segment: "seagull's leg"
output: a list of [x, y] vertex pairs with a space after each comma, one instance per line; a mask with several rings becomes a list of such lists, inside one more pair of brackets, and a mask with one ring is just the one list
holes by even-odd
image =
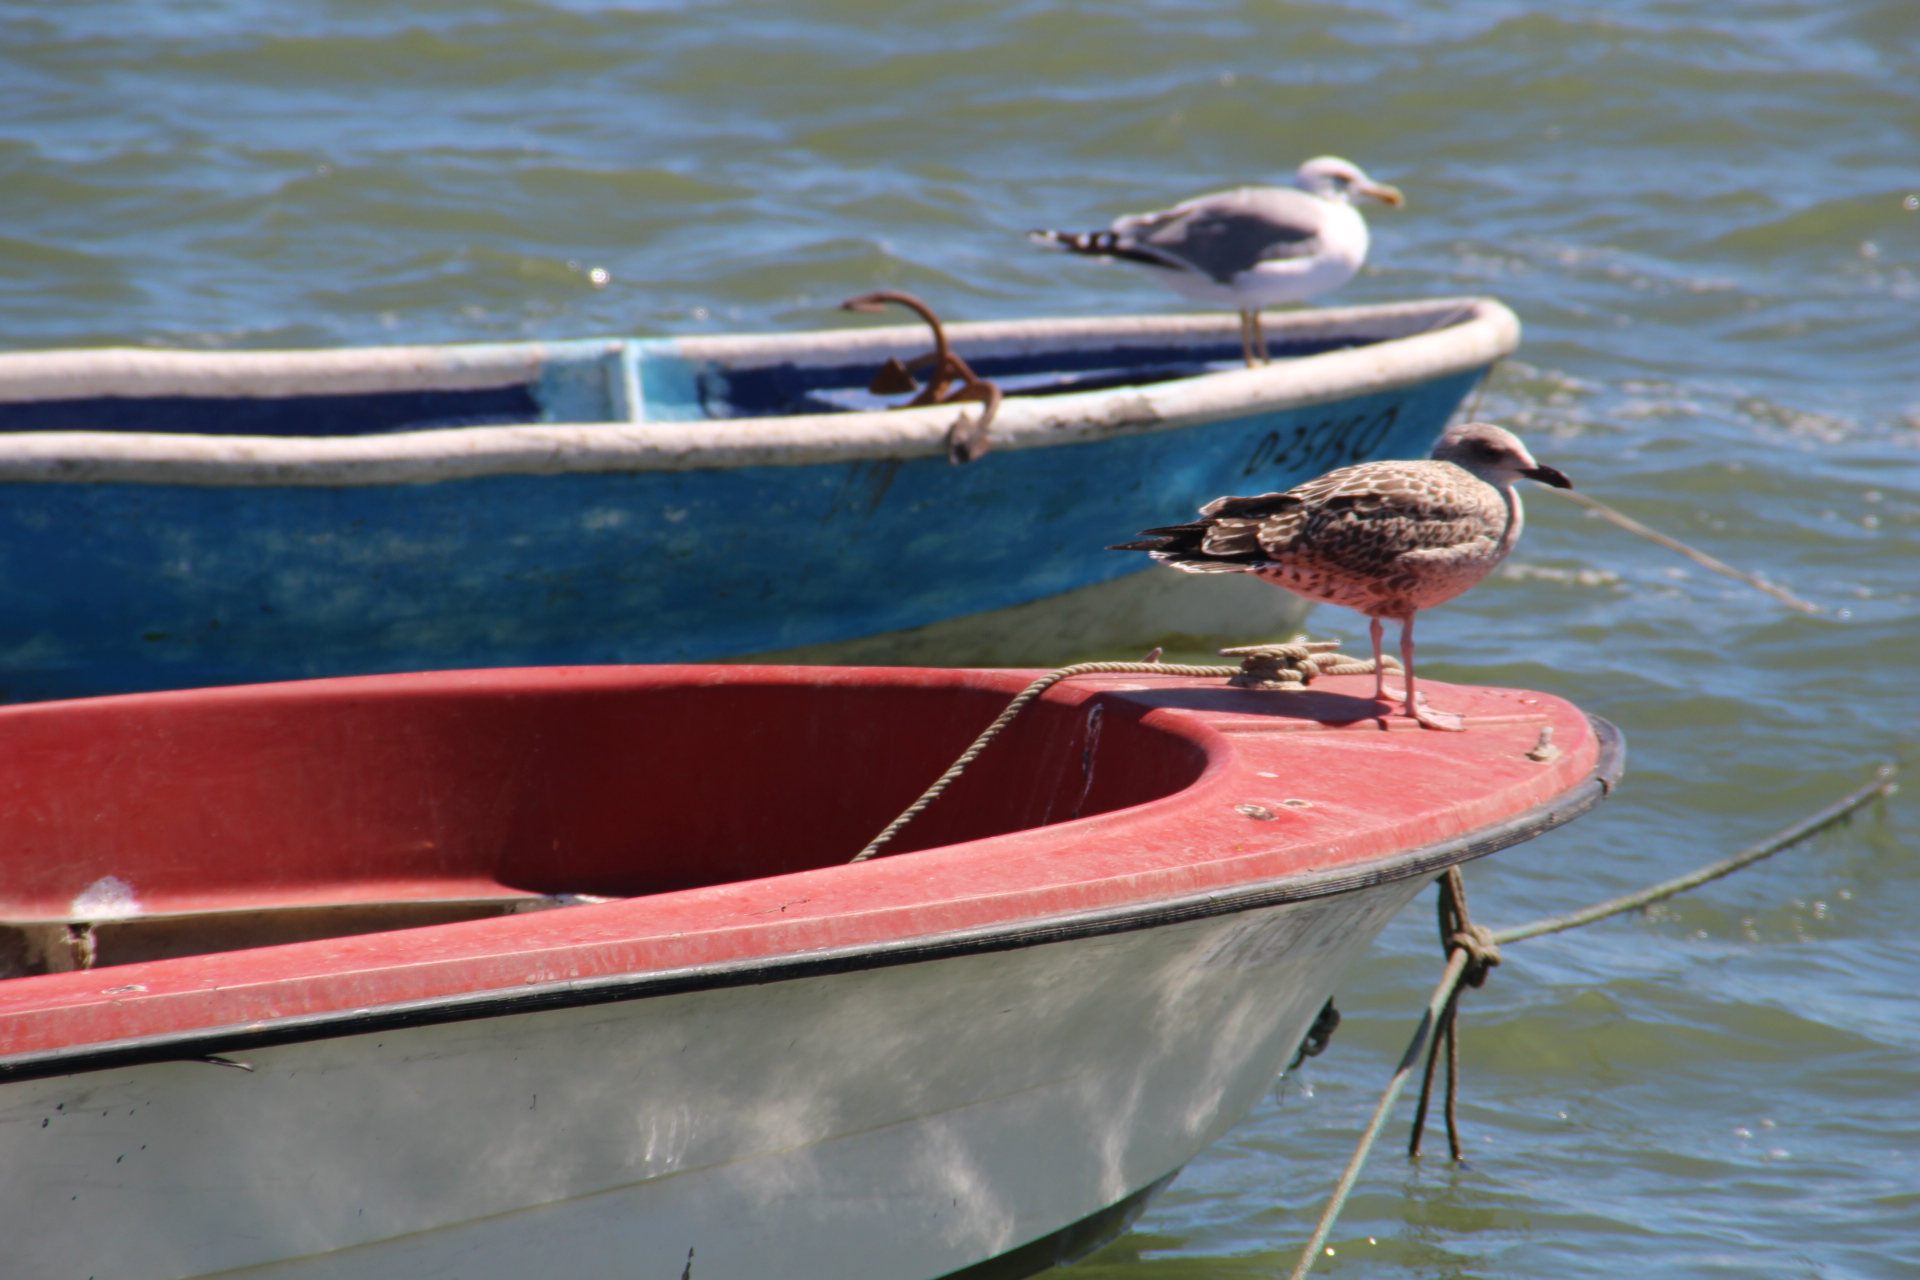
[[1256, 308], [1250, 312], [1251, 322], [1254, 335], [1258, 359], [1261, 364], [1270, 364], [1270, 356], [1264, 330], [1262, 313]]
[[1253, 334], [1254, 313], [1242, 308], [1239, 313], [1240, 319], [1240, 333], [1245, 363], [1250, 368], [1256, 365], [1256, 360], [1252, 332]]
[[1380, 617], [1369, 617], [1370, 625], [1369, 629], [1372, 646], [1376, 681], [1375, 702], [1388, 701], [1384, 680], [1385, 670], [1383, 656], [1384, 625]]
[[1402, 623], [1400, 643], [1405, 691], [1405, 712], [1425, 728], [1452, 731], [1464, 731], [1466, 727], [1462, 715], [1431, 710], [1421, 705], [1416, 692], [1414, 668], [1414, 644], [1412, 636], [1415, 613], [1410, 611]]
[[1387, 690], [1384, 681], [1387, 669], [1384, 664], [1384, 624], [1380, 617], [1369, 617], [1369, 630], [1373, 649], [1376, 684], [1375, 701], [1403, 701], [1405, 697], [1404, 693]]

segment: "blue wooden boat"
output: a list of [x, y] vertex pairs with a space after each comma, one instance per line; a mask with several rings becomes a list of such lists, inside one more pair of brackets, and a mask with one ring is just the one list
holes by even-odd
[[1275, 363], [1244, 369], [1233, 316], [1165, 316], [963, 324], [948, 329], [956, 352], [1005, 390], [984, 458], [951, 466], [943, 442], [967, 404], [895, 410], [865, 389], [878, 366], [926, 347], [924, 329], [892, 326], [781, 335], [247, 352], [104, 349], [0, 354], [0, 699], [14, 701], [398, 670], [721, 659], [1015, 665], [1142, 649], [1169, 637], [1264, 639], [1297, 622], [1284, 595], [1258, 583], [1189, 577], [1100, 550], [1115, 538], [1180, 517], [1219, 492], [1275, 490], [1356, 460], [1421, 455], [1486, 369], [1518, 344], [1518, 321], [1491, 299], [1288, 312], [1268, 319]]

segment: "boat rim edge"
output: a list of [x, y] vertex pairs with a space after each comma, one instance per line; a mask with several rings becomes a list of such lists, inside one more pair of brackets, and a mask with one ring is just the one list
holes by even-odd
[[[25, 432], [0, 434], [0, 483], [133, 483], [217, 487], [326, 487], [395, 486], [503, 476], [622, 472], [668, 472], [944, 457], [955, 411], [952, 405], [913, 409], [687, 422], [564, 423], [448, 428], [364, 436], [316, 437], [227, 436], [126, 432]], [[1259, 367], [1153, 384], [1046, 397], [1013, 397], [1002, 403], [990, 435], [995, 450], [1046, 448], [1183, 429], [1238, 415], [1281, 412], [1399, 390], [1489, 366], [1518, 348], [1521, 322], [1496, 298], [1440, 300], [1467, 308], [1462, 320], [1439, 328]]]

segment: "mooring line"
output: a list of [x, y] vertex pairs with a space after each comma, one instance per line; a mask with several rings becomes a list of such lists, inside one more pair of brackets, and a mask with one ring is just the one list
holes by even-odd
[[[1084, 674], [1142, 674], [1205, 678], [1225, 677], [1236, 687], [1300, 691], [1322, 675], [1374, 674], [1373, 659], [1357, 659], [1338, 653], [1338, 641], [1309, 641], [1301, 638], [1285, 643], [1256, 645], [1222, 650], [1222, 655], [1242, 658], [1240, 666], [1191, 666], [1159, 662], [1160, 648], [1155, 648], [1144, 662], [1092, 662], [1076, 664], [1046, 673], [1020, 692], [946, 772], [849, 862], [856, 863], [873, 857], [944, 791], [1033, 700], [1058, 681]], [[1390, 670], [1399, 670], [1398, 659], [1384, 658]]]
[[1612, 507], [1583, 493], [1567, 490], [1555, 490], [1559, 495], [1584, 507], [1619, 527], [1674, 551], [1710, 570], [1738, 580], [1779, 600], [1795, 610], [1809, 614], [1824, 614], [1828, 610], [1803, 600], [1762, 577], [1739, 570], [1677, 539], [1646, 526]]
[[1069, 677], [1086, 674], [1153, 674], [1192, 677], [1231, 677], [1240, 674], [1242, 668], [1169, 664], [1154, 662], [1095, 662], [1078, 664], [1054, 670], [1036, 680], [1014, 698], [993, 722], [955, 762], [912, 804], [849, 861], [855, 863], [872, 858], [901, 830], [940, 795], [1029, 703], [1054, 684]]
[[1571, 929], [1661, 901], [1725, 876], [1790, 847], [1844, 819], [1879, 796], [1891, 795], [1897, 789], [1895, 765], [1885, 764], [1877, 769], [1875, 779], [1807, 818], [1746, 849], [1674, 879], [1566, 914], [1495, 932], [1495, 942], [1508, 943]]
[[1431, 1030], [1438, 1021], [1468, 965], [1468, 955], [1463, 949], [1451, 953], [1441, 984], [1436, 987], [1404, 1055], [1372, 1115], [1359, 1145], [1336, 1186], [1327, 1209], [1322, 1215], [1290, 1280], [1300, 1280], [1310, 1271], [1319, 1250], [1323, 1247], [1363, 1168], [1365, 1161], [1414, 1069], [1420, 1065], [1421, 1054]]
[[[1505, 944], [1575, 928], [1658, 902], [1718, 879], [1795, 845], [1844, 820], [1874, 800], [1894, 794], [1897, 765], [1885, 764], [1877, 768], [1874, 780], [1759, 843], [1679, 877], [1575, 911], [1490, 933], [1489, 942]], [[1304, 1280], [1317, 1260], [1390, 1114], [1429, 1039], [1455, 1005], [1459, 988], [1476, 959], [1470, 947], [1449, 942], [1448, 963], [1404, 1054], [1288, 1280]], [[1462, 897], [1459, 918], [1466, 919]]]
[[1472, 402], [1461, 421], [1466, 422], [1477, 422], [1481, 402], [1488, 387], [1500, 364], [1500, 360], [1496, 359], [1484, 370], [1481, 377], [1476, 384]]
[[[1555, 490], [1561, 496], [1582, 506], [1619, 527], [1678, 553], [1711, 571], [1730, 577], [1765, 593], [1800, 612], [1816, 615], [1827, 614], [1829, 610], [1804, 600], [1760, 576], [1742, 571], [1669, 535], [1660, 532], [1635, 520], [1609, 505], [1577, 490]], [[1482, 399], [1501, 362], [1497, 359], [1484, 370], [1475, 387], [1471, 401], [1464, 414], [1456, 417], [1459, 422], [1477, 421]]]

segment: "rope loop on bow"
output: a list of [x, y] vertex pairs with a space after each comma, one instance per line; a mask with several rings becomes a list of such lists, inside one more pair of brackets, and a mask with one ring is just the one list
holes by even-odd
[[[1848, 822], [1857, 811], [1896, 792], [1896, 764], [1881, 765], [1872, 780], [1838, 800], [1759, 843], [1673, 879], [1578, 910], [1497, 931], [1482, 930], [1467, 919], [1464, 888], [1456, 869], [1441, 882], [1440, 935], [1447, 952], [1446, 968], [1393, 1075], [1295, 1265], [1289, 1280], [1306, 1280], [1359, 1179], [1363, 1167], [1424, 1050], [1446, 1040], [1449, 1060], [1448, 1125], [1454, 1160], [1461, 1158], [1454, 1112], [1453, 1077], [1457, 1076], [1458, 1054], [1454, 1025], [1459, 992], [1471, 969], [1483, 983], [1486, 971], [1499, 962], [1499, 945], [1570, 930], [1651, 905], [1723, 877], [1794, 846], [1835, 825]], [[1409, 1153], [1417, 1156], [1435, 1067], [1435, 1054], [1429, 1054]]]
[[1461, 972], [1439, 1015], [1428, 1049], [1427, 1060], [1409, 1143], [1409, 1157], [1419, 1156], [1438, 1058], [1444, 1045], [1447, 1057], [1446, 1089], [1443, 1107], [1451, 1157], [1457, 1163], [1462, 1157], [1457, 1117], [1458, 1069], [1457, 1008], [1462, 987], [1482, 987], [1491, 969], [1501, 963], [1500, 949], [1492, 931], [1471, 921], [1463, 877], [1457, 865], [1441, 876], [1437, 916], [1441, 941], [1450, 964], [1458, 952], [1465, 957]]

